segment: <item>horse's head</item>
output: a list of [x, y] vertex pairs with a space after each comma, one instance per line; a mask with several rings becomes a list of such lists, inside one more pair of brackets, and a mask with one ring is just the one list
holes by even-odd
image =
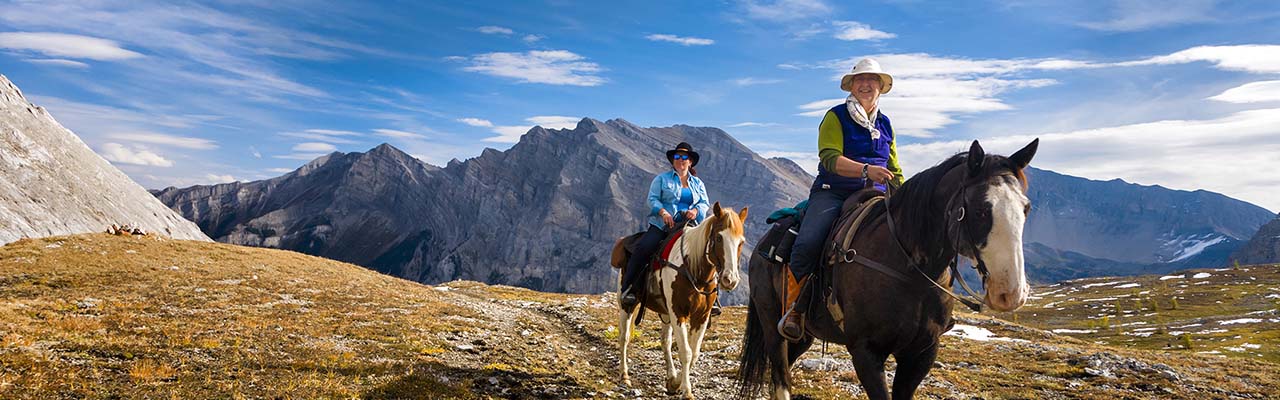
[[1022, 235], [1025, 222], [1030, 210], [1030, 202], [1026, 195], [1027, 180], [1023, 171], [1036, 152], [1039, 143], [1038, 138], [1009, 157], [986, 155], [976, 139], [972, 144], [965, 163], [965, 180], [962, 187], [947, 203], [948, 233], [960, 254], [972, 260], [982, 276], [986, 292], [985, 302], [994, 309], [1001, 311], [1012, 311], [1023, 305], [1030, 291], [1026, 278], [1022, 245]]
[[718, 284], [726, 290], [734, 290], [740, 281], [739, 265], [739, 256], [745, 240], [743, 224], [748, 214], [748, 208], [742, 209], [739, 213], [735, 213], [729, 208], [722, 208], [717, 201], [712, 207], [711, 228], [708, 234], [708, 258], [716, 259], [719, 270], [719, 280]]

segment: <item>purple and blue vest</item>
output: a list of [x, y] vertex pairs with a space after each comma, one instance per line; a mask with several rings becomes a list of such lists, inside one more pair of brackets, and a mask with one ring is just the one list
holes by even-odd
[[[875, 125], [881, 134], [879, 139], [871, 139], [869, 130], [855, 122], [849, 113], [846, 104], [840, 104], [830, 109], [836, 116], [842, 128], [843, 154], [846, 158], [859, 162], [887, 168], [893, 139], [893, 132], [889, 120], [883, 113], [879, 113], [875, 121]], [[810, 191], [827, 189], [848, 190], [861, 190], [864, 186], [864, 181], [860, 177], [852, 178], [838, 175], [833, 171], [827, 171], [820, 162], [817, 175]], [[886, 190], [883, 184], [874, 184], [881, 190]]]

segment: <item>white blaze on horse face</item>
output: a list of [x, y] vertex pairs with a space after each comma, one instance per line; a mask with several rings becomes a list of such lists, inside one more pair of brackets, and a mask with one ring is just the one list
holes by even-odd
[[1026, 280], [1024, 268], [1024, 256], [1022, 248], [1022, 235], [1026, 216], [1024, 211], [1030, 202], [1019, 186], [1017, 179], [1007, 175], [1000, 175], [988, 189], [987, 200], [992, 206], [991, 213], [992, 225], [984, 246], [979, 251], [989, 273], [986, 289], [987, 304], [999, 311], [1011, 311], [1020, 307], [1025, 301], [1030, 291]]
[[730, 232], [718, 232], [721, 236], [722, 250], [725, 263], [721, 271], [721, 284], [725, 290], [734, 290], [740, 281], [739, 264], [739, 250], [745, 239], [733, 236]]

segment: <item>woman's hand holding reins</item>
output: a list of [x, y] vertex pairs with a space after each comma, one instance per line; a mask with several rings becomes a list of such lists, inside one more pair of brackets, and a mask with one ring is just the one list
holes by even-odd
[[675, 222], [673, 216], [664, 209], [660, 211], [661, 216], [664, 223], [668, 228], [674, 226]]
[[867, 170], [867, 178], [878, 183], [886, 183], [891, 180], [896, 176], [890, 171], [887, 168], [875, 165], [868, 165]]
[[684, 212], [685, 220], [688, 221], [695, 221], [697, 214], [697, 210], [693, 209], [689, 209], [691, 210], [687, 210]]

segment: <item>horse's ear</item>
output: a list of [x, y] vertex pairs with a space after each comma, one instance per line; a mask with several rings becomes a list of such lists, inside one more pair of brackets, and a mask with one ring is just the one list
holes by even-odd
[[745, 207], [739, 212], [739, 217], [741, 221], [746, 221], [747, 219], [748, 211], [749, 207]]
[[1009, 159], [1018, 170], [1022, 169], [1026, 167], [1034, 156], [1037, 150], [1039, 138], [1037, 138], [1023, 148], [1019, 150], [1009, 157]]
[[721, 215], [723, 211], [721, 207], [719, 202], [718, 201], [714, 203], [713, 207], [713, 211], [712, 216], [717, 216]]
[[976, 139], [972, 143], [968, 153], [967, 160], [969, 172], [969, 176], [972, 177], [978, 176], [981, 172], [985, 157], [984, 151]]

